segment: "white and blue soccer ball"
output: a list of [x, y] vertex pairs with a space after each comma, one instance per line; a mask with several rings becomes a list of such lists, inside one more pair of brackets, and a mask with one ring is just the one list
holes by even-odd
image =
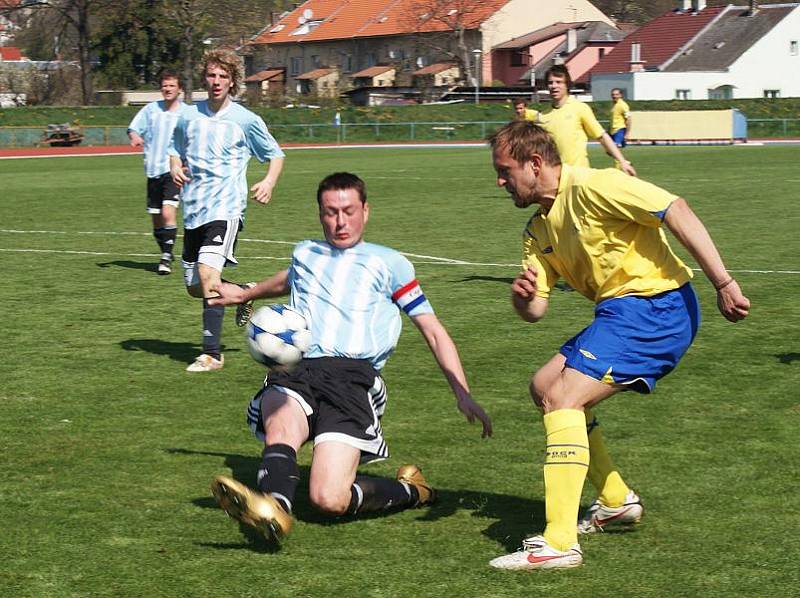
[[251, 317], [246, 328], [246, 339], [249, 352], [256, 361], [270, 368], [293, 366], [300, 361], [311, 344], [311, 335], [306, 318], [299, 312], [285, 305], [279, 304], [274, 304], [261, 307]]

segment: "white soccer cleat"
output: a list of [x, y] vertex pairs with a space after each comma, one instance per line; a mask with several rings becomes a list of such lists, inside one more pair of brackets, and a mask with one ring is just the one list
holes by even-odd
[[158, 265], [157, 270], [158, 275], [168, 275], [171, 273], [171, 269], [172, 255], [169, 253], [162, 253], [162, 256]]
[[218, 360], [207, 354], [202, 354], [196, 358], [195, 361], [186, 368], [186, 372], [204, 372], [222, 369], [224, 365], [224, 356], [220, 354], [220, 359]]
[[524, 539], [522, 548], [516, 552], [495, 558], [489, 563], [491, 567], [508, 570], [522, 570], [572, 568], [581, 565], [583, 561], [580, 546], [576, 544], [566, 551], [561, 551], [550, 546], [542, 535]]
[[608, 507], [596, 499], [587, 509], [578, 523], [578, 534], [588, 534], [603, 531], [607, 527], [627, 526], [639, 523], [643, 513], [643, 508], [640, 497], [634, 492], [630, 491], [625, 498], [624, 504], [619, 507]]

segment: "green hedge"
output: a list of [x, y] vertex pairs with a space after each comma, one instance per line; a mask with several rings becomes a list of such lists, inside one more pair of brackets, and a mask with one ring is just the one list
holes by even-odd
[[[502, 104], [465, 104], [376, 107], [344, 107], [340, 109], [342, 121], [350, 123], [384, 122], [501, 121], [509, 118], [510, 106]], [[52, 123], [71, 123], [86, 126], [126, 126], [140, 108], [127, 106], [113, 107], [34, 107], [0, 109], [0, 126], [42, 127]], [[800, 118], [800, 98], [779, 99], [748, 99], [736, 100], [652, 101], [630, 102], [632, 110], [696, 110], [738, 108], [750, 119], [765, 118], [787, 119]], [[332, 108], [269, 108], [255, 107], [254, 111], [261, 115], [268, 124], [324, 124], [331, 123], [336, 110]], [[607, 120], [610, 110], [610, 101], [592, 103], [598, 118]]]

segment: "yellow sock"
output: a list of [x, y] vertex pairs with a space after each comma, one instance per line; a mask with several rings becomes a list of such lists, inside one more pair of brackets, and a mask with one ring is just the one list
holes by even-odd
[[577, 541], [577, 530], [576, 526], [581, 494], [589, 463], [589, 453], [584, 411], [573, 409], [562, 409], [543, 415], [547, 446], [544, 468], [545, 498], [547, 526], [544, 533], [545, 538], [552, 547], [564, 551], [570, 549]]
[[597, 490], [599, 499], [605, 506], [618, 507], [623, 506], [626, 495], [631, 491], [614, 468], [603, 439], [602, 433], [591, 410], [585, 409], [585, 419], [587, 427], [590, 458], [588, 476], [592, 484]]

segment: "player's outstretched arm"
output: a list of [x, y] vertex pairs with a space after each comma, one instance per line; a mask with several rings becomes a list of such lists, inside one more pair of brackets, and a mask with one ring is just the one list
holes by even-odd
[[717, 291], [717, 304], [722, 315], [731, 322], [736, 322], [745, 318], [749, 314], [750, 301], [742, 292], [737, 282], [727, 271], [717, 249], [706, 228], [683, 198], [678, 198], [670, 206], [664, 219], [665, 224], [686, 249], [691, 253]]
[[631, 163], [627, 160], [608, 134], [604, 132], [598, 140], [605, 150], [607, 154], [616, 160], [619, 164], [622, 171], [631, 176], [637, 176], [637, 174]]
[[424, 337], [439, 366], [444, 374], [457, 400], [457, 406], [471, 424], [477, 419], [482, 423], [482, 437], [492, 436], [492, 425], [489, 417], [481, 406], [472, 399], [457, 349], [448, 332], [433, 313], [412, 316], [412, 320]]
[[261, 204], [266, 204], [271, 200], [272, 192], [283, 169], [284, 157], [277, 157], [270, 160], [267, 174], [264, 179], [255, 184], [251, 187], [252, 199]]
[[530, 322], [536, 322], [545, 316], [549, 302], [547, 299], [536, 295], [537, 287], [537, 280], [538, 272], [533, 266], [529, 266], [528, 268], [519, 274], [512, 283], [511, 290], [512, 305], [519, 316], [524, 320]]
[[209, 299], [209, 305], [230, 305], [239, 304], [257, 299], [280, 297], [289, 294], [288, 274], [288, 270], [283, 270], [249, 288], [244, 289], [234, 283], [222, 282], [211, 289], [218, 293], [218, 297]]

